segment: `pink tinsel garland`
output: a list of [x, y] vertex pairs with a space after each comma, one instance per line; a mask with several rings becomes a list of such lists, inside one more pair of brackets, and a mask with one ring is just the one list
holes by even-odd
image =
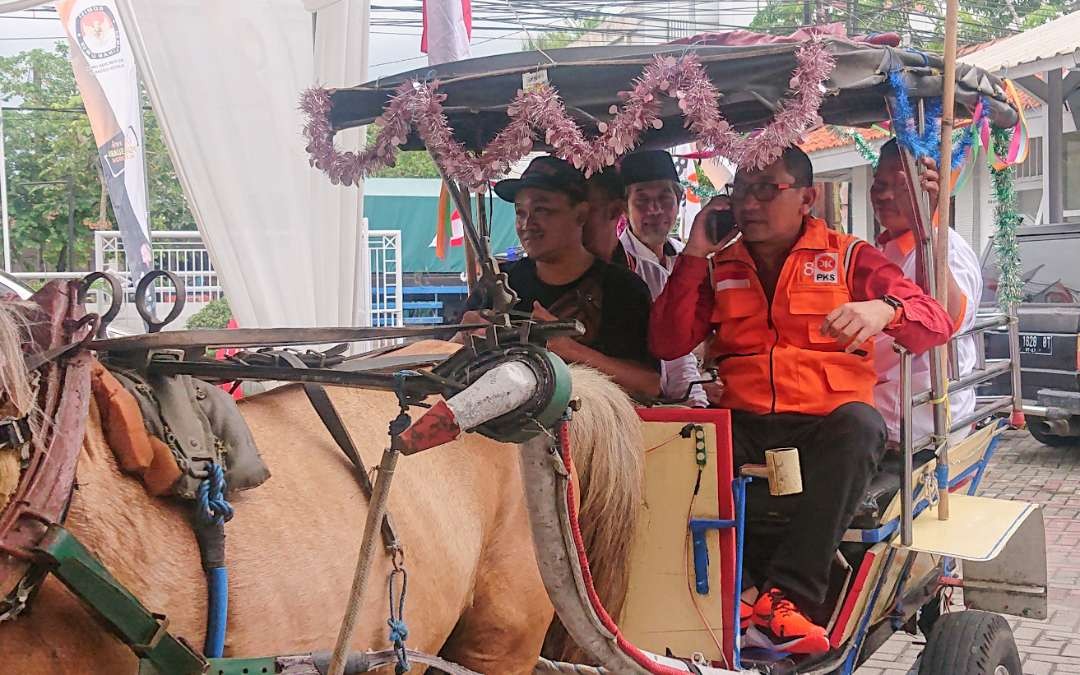
[[808, 41], [796, 51], [797, 66], [789, 83], [794, 96], [781, 102], [771, 124], [746, 136], [735, 131], [722, 115], [717, 104], [719, 93], [693, 52], [681, 58], [659, 57], [643, 71], [630, 91], [619, 93], [625, 101], [621, 107], [611, 106], [612, 121], [598, 123], [598, 136], [590, 140], [567, 114], [556, 90], [547, 84], [526, 91], [520, 90], [506, 110], [511, 122], [476, 156], [454, 139], [441, 105], [447, 96], [438, 92], [438, 83], [405, 82], [398, 88], [376, 123], [380, 128], [374, 143], [360, 153], [338, 151], [333, 144], [334, 132], [329, 121], [331, 102], [329, 90], [314, 87], [303, 94], [300, 107], [309, 117], [304, 129], [311, 164], [326, 172], [334, 183], [352, 184], [374, 169], [394, 165], [398, 148], [414, 127], [434, 159], [449, 177], [479, 191], [532, 150], [534, 138], [541, 132], [554, 153], [590, 175], [615, 163], [616, 159], [635, 148], [647, 127], [662, 128], [660, 99], [662, 95], [676, 98], [688, 126], [706, 151], [727, 157], [741, 167], [762, 168], [776, 159], [785, 148], [798, 142], [804, 133], [822, 124], [818, 113], [825, 91], [823, 84], [835, 65], [832, 57], [820, 41]]

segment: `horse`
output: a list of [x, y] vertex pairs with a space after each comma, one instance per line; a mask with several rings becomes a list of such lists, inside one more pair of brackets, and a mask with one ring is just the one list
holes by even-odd
[[[408, 625], [408, 646], [484, 673], [532, 673], [554, 613], [538, 571], [529, 526], [516, 447], [468, 433], [456, 441], [400, 460], [390, 494], [389, 509], [405, 549], [408, 588], [404, 616]], [[244, 399], [238, 405], [273, 476], [262, 486], [230, 496], [237, 515], [225, 528], [230, 581], [225, 656], [261, 656], [326, 650], [334, 644], [344, 610], [368, 505], [350, 467], [309, 404], [300, 385], [287, 385]], [[200, 645], [206, 630], [206, 584], [190, 519], [191, 504], [149, 496], [140, 482], [122, 472], [102, 430], [100, 413], [92, 399], [78, 464], [77, 483], [65, 525], [144, 606], [168, 616], [170, 631]], [[572, 367], [573, 389], [581, 404], [570, 425], [581, 492], [581, 521], [600, 596], [616, 617], [626, 591], [628, 558], [642, 496], [643, 448], [634, 410], [627, 395], [600, 373], [587, 368]], [[136, 659], [127, 647], [106, 632], [74, 595], [48, 577], [25, 614], [0, 626], [0, 646], [5, 672], [24, 674], [136, 672]], [[387, 424], [399, 411], [392, 393], [332, 387], [329, 392], [368, 466], [375, 466], [387, 439]], [[390, 610], [386, 582], [393, 565], [387, 554], [376, 558], [352, 648], [360, 651], [388, 647], [387, 619]], [[19, 354], [12, 312], [0, 306], [0, 386], [25, 398], [25, 371], [13, 377], [10, 360]], [[556, 657], [580, 652], [555, 628], [544, 649]], [[402, 349], [402, 354], [452, 353], [459, 345], [427, 341]], [[0, 461], [0, 487], [11, 482], [11, 465]]]

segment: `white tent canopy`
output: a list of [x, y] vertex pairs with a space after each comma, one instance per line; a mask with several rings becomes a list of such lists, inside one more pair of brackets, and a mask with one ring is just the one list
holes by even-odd
[[[366, 325], [371, 298], [366, 228], [361, 219], [361, 190], [331, 185], [321, 173], [309, 168], [302, 133], [303, 120], [297, 104], [302, 91], [312, 85], [351, 86], [367, 80], [369, 0], [265, 0], [242, 2], [211, 0], [115, 0], [189, 204], [237, 320], [243, 327]], [[0, 13], [23, 10], [46, 3], [36, 0], [0, 0]], [[361, 129], [338, 135], [337, 144], [355, 149], [361, 144]]]
[[335, 188], [308, 166], [301, 132], [303, 121], [297, 104], [301, 91], [314, 84], [345, 85], [366, 79], [367, 1], [341, 0], [305, 4], [297, 0], [272, 0], [238, 3], [215, 0], [118, 0], [118, 6], [185, 193], [239, 323], [246, 327], [364, 324], [367, 291], [357, 296], [358, 279], [366, 279], [366, 239], [358, 213], [361, 194], [354, 188]]

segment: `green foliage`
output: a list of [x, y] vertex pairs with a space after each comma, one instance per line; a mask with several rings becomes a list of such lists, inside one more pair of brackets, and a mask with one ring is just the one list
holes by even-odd
[[226, 328], [232, 316], [231, 310], [227, 302], [223, 297], [207, 303], [204, 307], [190, 317], [186, 324], [186, 328], [190, 330], [197, 329], [222, 329]]
[[[438, 178], [440, 174], [429, 154], [425, 151], [405, 151], [398, 153], [395, 166], [383, 168], [373, 173], [372, 177], [400, 177], [423, 178]], [[372, 144], [379, 129], [374, 125], [368, 125], [367, 130], [367, 144]]]
[[573, 19], [568, 30], [543, 33], [536, 37], [531, 36], [523, 42], [522, 51], [548, 50], [567, 47], [583, 37], [587, 32], [600, 26], [602, 22], [599, 17], [591, 17], [583, 19]]
[[[0, 58], [0, 98], [4, 103], [4, 137], [8, 179], [13, 258], [16, 269], [39, 271], [63, 271], [67, 237], [68, 192], [64, 184], [27, 185], [44, 181], [72, 181], [75, 211], [74, 268], [89, 269], [92, 261], [93, 229], [117, 229], [103, 183], [96, 144], [77, 88], [65, 44], [59, 43], [53, 51], [35, 49]], [[195, 224], [185, 202], [152, 111], [144, 109], [145, 143], [150, 199], [151, 229], [195, 229]]]
[[[847, 25], [851, 33], [896, 32], [909, 39], [912, 47], [941, 52], [944, 32], [945, 2], [913, 3], [903, 0], [848, 0], [830, 3], [814, 0], [808, 4], [812, 24], [840, 22]], [[958, 41], [962, 44], [977, 44], [991, 39], [1003, 37], [1037, 26], [1070, 11], [1069, 0], [959, 0], [958, 27]], [[804, 24], [804, 3], [787, 0], [767, 0], [764, 7], [759, 10], [751, 24], [753, 30], [776, 33], [789, 33]]]

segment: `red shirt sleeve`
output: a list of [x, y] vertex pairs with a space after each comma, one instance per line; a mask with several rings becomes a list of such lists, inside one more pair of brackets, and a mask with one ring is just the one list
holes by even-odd
[[711, 329], [710, 320], [714, 298], [709, 281], [710, 260], [701, 257], [685, 255], [679, 255], [664, 290], [654, 301], [650, 316], [648, 341], [650, 350], [655, 357], [664, 360], [673, 360], [688, 354], [707, 337]]
[[905, 348], [917, 354], [947, 342], [953, 331], [953, 322], [938, 302], [924, 293], [916, 283], [904, 275], [903, 271], [872, 246], [865, 244], [858, 246], [849, 274], [850, 287], [854, 301], [881, 299], [885, 294], [897, 298], [902, 304], [901, 317], [884, 331]]

